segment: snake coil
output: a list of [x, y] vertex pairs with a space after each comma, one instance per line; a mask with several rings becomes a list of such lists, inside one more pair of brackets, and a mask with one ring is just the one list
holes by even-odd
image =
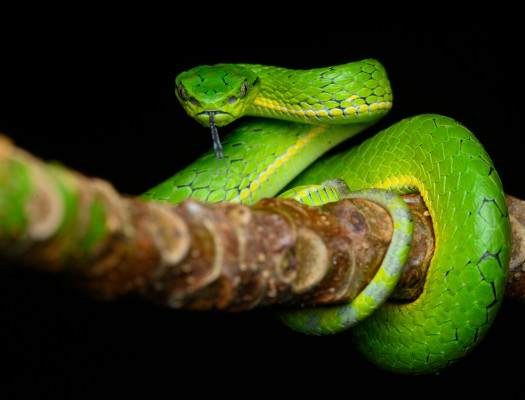
[[[351, 329], [357, 347], [373, 362], [385, 369], [403, 373], [427, 373], [445, 368], [467, 354], [483, 338], [495, 317], [503, 296], [509, 260], [510, 227], [506, 202], [500, 179], [489, 156], [472, 132], [453, 119], [433, 114], [420, 115], [402, 120], [348, 151], [317, 160], [329, 149], [373, 124], [387, 114], [392, 105], [392, 92], [384, 67], [375, 60], [369, 59], [344, 65], [306, 70], [295, 70], [261, 65], [229, 64], [196, 67], [176, 77], [176, 95], [189, 115], [205, 126], [223, 126], [244, 115], [260, 117], [243, 124], [224, 139], [222, 145], [225, 165], [217, 165], [222, 153], [209, 152], [172, 177], [144, 194], [147, 199], [175, 204], [189, 197], [209, 202], [226, 201], [250, 203], [279, 194], [285, 186], [318, 184], [332, 178], [343, 179], [351, 191], [375, 188], [388, 190], [398, 194], [420, 192], [431, 214], [436, 238], [436, 248], [425, 283], [425, 290], [417, 300], [405, 303], [387, 303]], [[321, 313], [314, 318], [298, 310], [288, 322], [295, 330], [321, 332], [336, 330], [341, 318], [336, 318], [336, 326], [321, 326]], [[340, 316], [350, 309], [342, 304], [335, 312]]]

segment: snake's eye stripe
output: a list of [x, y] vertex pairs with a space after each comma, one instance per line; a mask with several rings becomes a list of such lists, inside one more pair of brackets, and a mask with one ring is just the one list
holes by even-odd
[[252, 86], [255, 87], [259, 84], [259, 78], [257, 77], [253, 83]]
[[241, 99], [245, 97], [248, 93], [248, 85], [246, 81], [245, 81], [241, 84], [240, 91], [240, 97]]

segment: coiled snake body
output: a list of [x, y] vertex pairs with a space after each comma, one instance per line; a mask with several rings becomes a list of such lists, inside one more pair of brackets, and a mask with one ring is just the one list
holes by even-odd
[[[211, 151], [177, 174], [146, 193], [143, 197], [155, 201], [177, 203], [189, 197], [211, 202], [226, 201], [253, 203], [264, 197], [276, 196], [284, 187], [318, 184], [334, 178], [342, 179], [352, 191], [374, 188], [384, 189], [399, 194], [420, 192], [432, 217], [437, 245], [426, 279], [424, 293], [415, 301], [403, 303], [387, 302], [364, 320], [355, 321], [360, 305], [355, 303], [293, 311], [283, 313], [283, 320], [295, 330], [313, 334], [335, 333], [359, 322], [351, 330], [357, 346], [371, 360], [382, 368], [403, 373], [423, 373], [440, 370], [464, 356], [484, 337], [496, 314], [503, 296], [509, 259], [510, 228], [506, 202], [499, 177], [490, 158], [474, 135], [465, 127], [450, 118], [428, 114], [402, 120], [348, 151], [316, 161], [327, 150], [371, 125], [386, 114], [392, 105], [392, 94], [385, 70], [379, 62], [370, 59], [339, 66], [301, 71], [260, 65], [228, 64], [198, 67], [180, 74], [176, 79], [176, 94], [188, 114], [206, 126], [222, 126], [245, 114], [259, 117], [239, 127], [220, 143], [214, 132], [215, 152]], [[410, 245], [408, 235], [399, 240], [390, 252], [404, 253]], [[315, 189], [306, 196], [316, 205]], [[397, 217], [402, 224], [409, 219], [406, 215]], [[389, 206], [391, 200], [377, 200]], [[406, 222], [399, 230], [408, 230]]]

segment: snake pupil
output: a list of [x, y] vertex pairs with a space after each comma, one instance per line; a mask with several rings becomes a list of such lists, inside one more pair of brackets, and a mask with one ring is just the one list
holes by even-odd
[[181, 99], [185, 101], [187, 100], [187, 96], [186, 92], [184, 88], [181, 83], [178, 89], [178, 92]]
[[246, 81], [241, 84], [240, 93], [240, 97], [241, 99], [245, 97], [247, 95], [248, 91], [248, 86], [246, 82]]

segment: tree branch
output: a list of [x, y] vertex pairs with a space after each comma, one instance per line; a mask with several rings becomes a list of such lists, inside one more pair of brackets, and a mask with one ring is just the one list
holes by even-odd
[[[388, 246], [392, 231], [391, 219], [385, 210], [373, 203], [358, 199], [345, 200], [318, 207], [310, 207], [286, 199], [265, 199], [250, 207], [236, 204], [207, 204], [188, 199], [177, 206], [148, 202], [119, 195], [110, 184], [101, 180], [87, 177], [59, 165], [44, 163], [13, 145], [6, 137], [0, 137], [0, 255], [23, 266], [56, 274], [97, 298], [112, 299], [124, 295], [134, 295], [172, 307], [203, 310], [216, 309], [235, 311], [271, 304], [326, 304], [353, 298], [370, 280], [377, 269]], [[426, 271], [433, 253], [434, 241], [431, 219], [419, 195], [404, 196], [412, 210], [416, 229], [408, 263], [393, 298], [414, 300], [422, 290]], [[525, 254], [525, 202], [509, 196], [513, 234], [513, 254], [508, 294], [523, 301], [525, 290], [524, 266]]]

